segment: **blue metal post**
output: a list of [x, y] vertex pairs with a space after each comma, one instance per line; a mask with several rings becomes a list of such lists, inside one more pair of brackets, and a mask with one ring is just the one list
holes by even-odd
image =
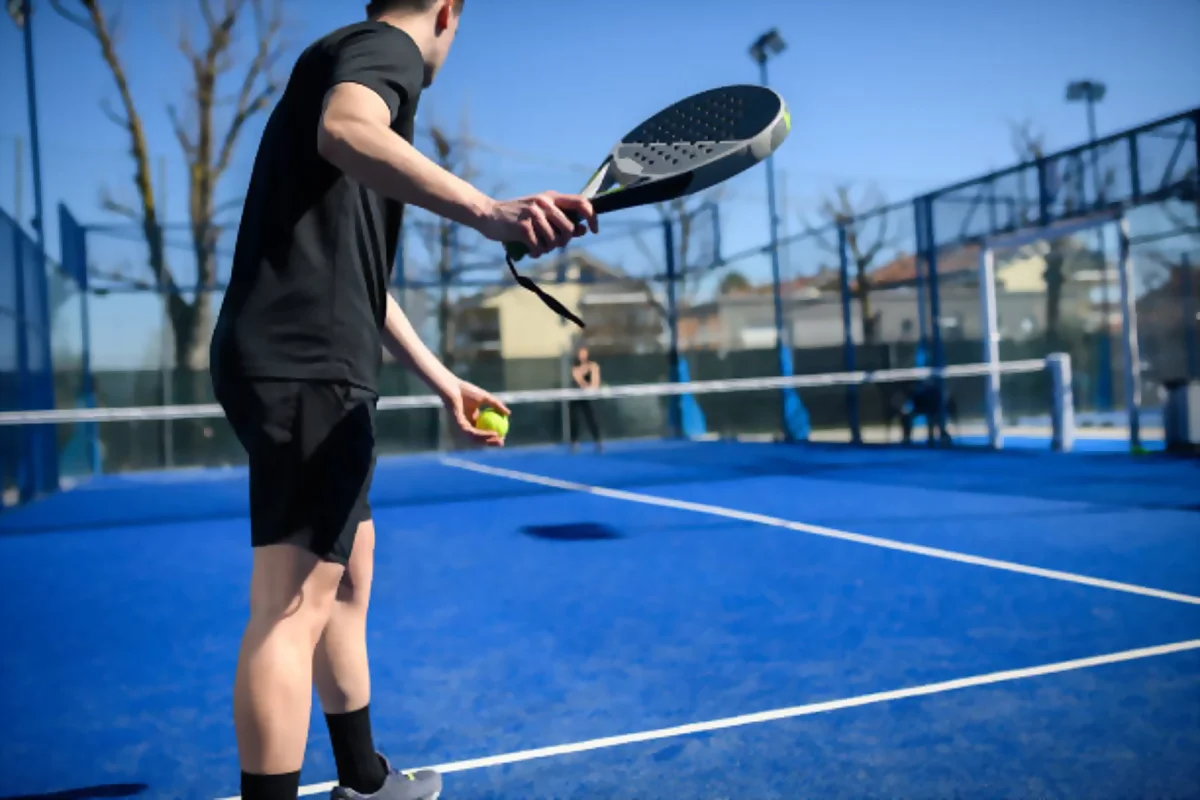
[[[773, 155], [766, 159], [769, 223], [769, 238], [772, 272], [775, 329], [777, 349], [781, 350], [785, 347], [784, 330], [785, 326], [782, 301], [781, 270], [779, 254], [778, 230], [779, 224], [775, 185], [774, 160]], [[760, 82], [765, 87], [769, 85], [767, 64], [764, 58], [760, 63]], [[781, 359], [781, 375], [788, 375], [790, 371], [784, 372]]]
[[[927, 262], [919, 246], [914, 256], [914, 274], [918, 320], [918, 341], [913, 366], [922, 367], [927, 364], [929, 357], [928, 351], [929, 319], [926, 294], [928, 285], [926, 276], [927, 270]], [[915, 237], [919, 243], [922, 236], [920, 226], [922, 217], [917, 205], [914, 204], [913, 212]]]
[[[666, 266], [667, 320], [669, 331], [669, 381], [676, 383], [686, 383], [690, 381], [688, 364], [679, 351], [678, 328], [678, 302], [675, 284], [680, 278], [675, 249], [674, 234], [674, 224], [672, 220], [663, 220], [665, 262]], [[669, 421], [672, 437], [698, 438], [706, 432], [706, 419], [694, 395], [689, 392], [671, 396], [669, 403]]]
[[[945, 358], [940, 327], [940, 305], [937, 266], [937, 248], [933, 215], [933, 197], [926, 196], [915, 201], [918, 212], [918, 240], [920, 244], [918, 252], [924, 252], [929, 271], [930, 306], [932, 343], [931, 366], [935, 371], [934, 383], [939, 397], [945, 397], [944, 379], [939, 371], [945, 367]], [[946, 420], [945, 402], [939, 402], [937, 406], [938, 410], [938, 424], [941, 430], [945, 430]]]
[[[41, 289], [37, 300], [44, 328], [37, 333], [43, 342], [43, 363], [46, 373], [41, 379], [44, 398], [39, 398], [36, 391], [30, 393], [30, 397], [37, 405], [54, 406], [52, 351], [50, 340], [52, 328], [49, 318], [48, 292], [46, 285], [46, 271], [45, 226], [39, 125], [38, 119], [33, 30], [33, 12], [31, 0], [24, 0], [22, 7], [23, 21], [22, 25], [28, 114], [29, 119], [35, 212], [34, 230], [37, 249], [36, 257], [40, 280], [33, 285]], [[44, 483], [58, 483], [57, 463], [43, 465], [36, 476], [31, 476], [31, 482], [38, 488]], [[30, 445], [32, 450], [39, 450], [38, 442], [45, 438], [53, 443], [55, 436], [53, 429], [32, 429]], [[30, 377], [27, 372], [30, 342], [24, 337], [26, 380]], [[52, 481], [42, 479], [48, 477], [40, 470], [52, 470]], [[31, 311], [26, 307], [26, 316]]]
[[[769, 229], [776, 344], [780, 375], [785, 377], [793, 375], [793, 369], [790, 337], [786, 337], [783, 304], [779, 244], [779, 222], [777, 207], [773, 156], [769, 156], [766, 161], [769, 220]], [[807, 440], [809, 432], [807, 412], [795, 390], [788, 388], [782, 390], [782, 429], [786, 441]], [[766, 54], [758, 60], [761, 86], [769, 86]]]
[[[844, 358], [844, 368], [848, 373], [856, 370], [856, 349], [854, 344], [849, 261], [847, 251], [847, 237], [845, 227], [839, 223], [838, 230], [838, 240], [840, 264], [840, 280], [844, 342], [843, 348]], [[862, 440], [860, 422], [858, 386], [852, 384], [847, 387], [847, 408], [850, 426], [852, 443], [860, 444]]]
[[[35, 405], [33, 401], [32, 382], [29, 376], [29, 356], [27, 296], [25, 268], [23, 261], [22, 232], [18, 226], [14, 224], [12, 241], [7, 243], [11, 250], [12, 262], [15, 268], [15, 310], [18, 324], [16, 329], [17, 341], [17, 365], [19, 408], [28, 411]], [[36, 480], [33, 468], [35, 461], [33, 426], [22, 426], [19, 430], [20, 451], [22, 456], [18, 459], [17, 484], [21, 503], [28, 502], [36, 496]]]
[[28, 0], [24, 0], [23, 12], [24, 18], [23, 31], [28, 113], [30, 130], [32, 170], [36, 220], [34, 227], [37, 244], [41, 253], [45, 253], [44, 233], [45, 223], [43, 201], [41, 159], [36, 90], [33, 32], [33, 22], [32, 3]]
[[[665, 218], [662, 222], [666, 271], [667, 317], [669, 339], [668, 360], [668, 372], [671, 383], [681, 381], [680, 370], [680, 358], [678, 346], [676, 283], [677, 271], [673, 224], [672, 220]], [[679, 396], [671, 396], [670, 401], [670, 409], [669, 418], [672, 436], [679, 437], [683, 431], [682, 406]]]
[[[59, 230], [62, 267], [75, 281], [80, 291], [81, 329], [81, 378], [80, 399], [84, 408], [95, 408], [97, 404], [91, 360], [90, 294], [87, 251], [87, 231], [76, 220], [64, 204], [59, 203]], [[97, 423], [84, 423], [83, 428], [86, 445], [86, 457], [93, 475], [100, 475], [103, 471]]]

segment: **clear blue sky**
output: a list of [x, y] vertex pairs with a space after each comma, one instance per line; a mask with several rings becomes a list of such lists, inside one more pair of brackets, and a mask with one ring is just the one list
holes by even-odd
[[[1098, 115], [1101, 135], [1200, 105], [1200, 0], [1078, 0], [981, 2], [867, 0], [816, 3], [773, 0], [603, 0], [569, 4], [552, 0], [468, 0], [460, 36], [442, 77], [423, 99], [422, 116], [455, 126], [468, 114], [471, 134], [509, 157], [485, 159], [486, 184], [512, 193], [577, 188], [585, 170], [635, 121], [681, 95], [722, 83], [756, 81], [756, 69], [746, 53], [749, 42], [771, 25], [778, 26], [791, 47], [772, 64], [772, 83], [790, 103], [797, 126], [777, 159], [786, 176], [790, 210], [804, 209], [837, 182], [875, 183], [895, 200], [1013, 162], [1009, 122], [1030, 119], [1056, 150], [1086, 139], [1084, 108], [1063, 102], [1064, 86], [1074, 78], [1102, 79], [1110, 88]], [[112, 81], [90, 37], [56, 17], [45, 0], [34, 0], [45, 188], [49, 213], [62, 200], [86, 221], [102, 221], [96, 201], [102, 184], [133, 199], [125, 136], [98, 111], [101, 98], [116, 99]], [[181, 223], [184, 174], [164, 109], [185, 87], [184, 64], [175, 46], [180, 20], [194, 14], [195, 0], [125, 1], [120, 49], [146, 120], [152, 151], [165, 159], [170, 218]], [[20, 35], [6, 20], [0, 27], [0, 108], [0, 207], [14, 207], [14, 139], [27, 136]], [[363, 0], [286, 0], [292, 53], [329, 29], [361, 19]], [[765, 236], [763, 173], [759, 169], [732, 185], [733, 245], [762, 241]], [[237, 197], [247, 179], [259, 128], [250, 129], [222, 193]], [[32, 213], [29, 171], [25, 170], [25, 217]], [[52, 218], [50, 252], [57, 252]]]

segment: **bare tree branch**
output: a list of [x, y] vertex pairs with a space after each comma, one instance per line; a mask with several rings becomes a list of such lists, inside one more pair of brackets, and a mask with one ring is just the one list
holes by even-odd
[[[279, 83], [271, 73], [273, 67], [281, 55], [280, 35], [283, 28], [282, 5], [274, 1], [270, 15], [264, 10], [263, 0], [249, 0], [253, 12], [257, 42], [256, 52], [246, 69], [236, 104], [234, 115], [225, 133], [213, 171], [219, 176], [228, 168], [238, 138], [246, 123], [260, 112], [266, 109], [279, 90]], [[264, 85], [256, 91], [254, 87], [262, 81]]]
[[130, 128], [130, 119], [121, 115], [113, 108], [111, 102], [107, 99], [103, 99], [100, 103], [99, 107], [103, 115], [109, 120], [116, 125], [127, 130]]
[[1177, 231], [1185, 232], [1191, 232], [1195, 236], [1196, 225], [1200, 223], [1200, 206], [1197, 207], [1197, 220], [1194, 222], [1188, 222], [1181, 213], [1173, 207], [1169, 201], [1158, 204], [1158, 207], [1164, 215]]
[[142, 279], [135, 278], [122, 271], [107, 271], [102, 269], [91, 267], [88, 273], [94, 278], [98, 278], [112, 282], [121, 284], [127, 287], [143, 291], [155, 291], [158, 287], [151, 283]]
[[63, 0], [49, 0], [50, 5], [56, 12], [60, 16], [65, 20], [81, 28], [90, 35], [96, 35], [89, 16], [75, 13], [67, 9]]
[[201, 15], [207, 30], [211, 36], [213, 31], [218, 27], [218, 24], [215, 13], [212, 8], [210, 0], [200, 0], [199, 4]]
[[1023, 120], [1010, 123], [1010, 137], [1013, 149], [1024, 162], [1037, 160], [1045, 157], [1045, 134], [1035, 129], [1032, 122], [1028, 120]]
[[837, 256], [840, 252], [839, 247], [835, 241], [832, 241], [828, 238], [824, 229], [813, 226], [805, 215], [801, 214], [798, 217], [802, 227], [802, 231], [804, 236], [812, 238], [816, 241], [818, 247], [826, 252]]
[[214, 207], [214, 215], [218, 215], [223, 212], [235, 210], [241, 208], [244, 202], [244, 196], [240, 196], [223, 202], [218, 204]]
[[137, 110], [124, 66], [116, 51], [113, 20], [105, 15], [98, 0], [76, 0], [86, 13], [86, 20], [67, 9], [59, 0], [52, 3], [56, 11], [88, 32], [100, 47], [101, 55], [112, 75], [120, 97], [124, 119], [102, 103], [101, 108], [109, 118], [126, 130], [130, 137], [131, 151], [135, 164], [135, 183], [143, 208], [142, 223], [149, 248], [150, 265], [160, 282], [169, 278], [155, 195], [151, 179], [149, 149], [141, 119]]
[[119, 215], [133, 221], [140, 221], [142, 215], [135, 209], [126, 203], [116, 200], [107, 187], [101, 189], [100, 198], [100, 205], [103, 210]]
[[650, 264], [657, 264], [660, 262], [661, 252], [656, 253], [647, 243], [643, 238], [641, 229], [635, 229], [630, 232], [630, 237], [641, 254]]
[[168, 106], [167, 111], [172, 128], [177, 140], [189, 161], [195, 158], [196, 151], [196, 147], [179, 116], [177, 108], [173, 104]]
[[[873, 288], [871, 268], [883, 251], [901, 246], [904, 237], [890, 234], [886, 196], [875, 185], [869, 185], [858, 202], [852, 198], [852, 186], [846, 184], [838, 184], [831, 195], [825, 195], [818, 209], [828, 223], [820, 228], [813, 226], [804, 215], [799, 216], [806, 235], [812, 238], [820, 249], [841, 259], [841, 240], [833, 241], [828, 234], [839, 229], [843, 232], [848, 259], [854, 270], [852, 290], [860, 305], [864, 339], [871, 344], [876, 338], [875, 321], [869, 296]], [[873, 223], [876, 227], [875, 233], [869, 234], [867, 228]]]
[[[274, 1], [272, 14], [265, 14], [263, 0], [196, 0], [201, 21], [195, 37], [186, 25], [180, 31], [177, 43], [191, 81], [183, 101], [166, 107], [171, 127], [188, 164], [188, 209], [199, 291], [190, 299], [180, 295], [167, 264], [163, 228], [151, 176], [150, 150], [125, 69], [117, 51], [118, 15], [104, 12], [103, 0], [49, 0], [59, 15], [87, 32], [95, 40], [118, 89], [120, 113], [105, 103], [101, 111], [129, 134], [141, 212], [108, 196], [100, 204], [113, 213], [140, 221], [157, 285], [169, 288], [167, 303], [175, 336], [176, 362], [194, 370], [203, 369], [211, 327], [211, 293], [216, 277], [216, 250], [223, 227], [215, 216], [232, 205], [215, 203], [218, 182], [232, 160], [239, 136], [248, 120], [268, 107], [279, 86], [268, 74], [280, 53], [279, 34], [283, 26], [280, 2]], [[233, 33], [250, 5], [256, 37], [255, 54], [247, 59], [232, 117], [220, 136], [214, 136], [214, 110], [218, 105], [218, 84], [224, 74], [237, 67]]]

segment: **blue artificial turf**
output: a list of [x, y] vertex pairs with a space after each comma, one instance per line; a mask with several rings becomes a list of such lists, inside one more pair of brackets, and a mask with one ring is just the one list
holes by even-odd
[[[375, 490], [379, 543], [370, 632], [377, 742], [399, 764], [416, 766], [629, 733], [1200, 638], [1200, 607], [846, 542], [750, 522], [477, 475], [423, 457], [382, 461]], [[0, 527], [0, 577], [9, 593], [0, 616], [7, 645], [0, 654], [0, 711], [8, 729], [0, 748], [0, 798], [100, 787], [76, 796], [215, 797], [236, 793], [238, 772], [230, 706], [232, 675], [248, 595], [247, 521], [238, 513], [245, 477], [231, 473], [109, 478], [7, 516]], [[1200, 751], [1200, 653], [1195, 651], [1049, 676], [447, 776], [448, 798], [687, 797], [1075, 797], [1184, 796], [1200, 792], [1193, 754]], [[1195, 463], [1162, 458], [758, 445], [672, 443], [618, 446], [602, 457], [543, 450], [472, 457], [487, 465], [685, 500], [1185, 593], [1200, 594], [1200, 515], [1190, 509]], [[304, 782], [331, 781], [336, 773], [316, 707]], [[529, 532], [597, 530], [604, 536], [533, 535]], [[141, 517], [127, 506], [143, 501], [164, 515]]]

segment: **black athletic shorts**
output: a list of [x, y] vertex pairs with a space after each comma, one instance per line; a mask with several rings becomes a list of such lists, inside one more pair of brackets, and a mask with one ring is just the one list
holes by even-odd
[[306, 548], [323, 560], [348, 564], [358, 524], [371, 518], [368, 496], [375, 465], [374, 421], [377, 395], [342, 383], [305, 381], [226, 379], [214, 377], [215, 395], [249, 457], [251, 541], [253, 547], [289, 542]]

